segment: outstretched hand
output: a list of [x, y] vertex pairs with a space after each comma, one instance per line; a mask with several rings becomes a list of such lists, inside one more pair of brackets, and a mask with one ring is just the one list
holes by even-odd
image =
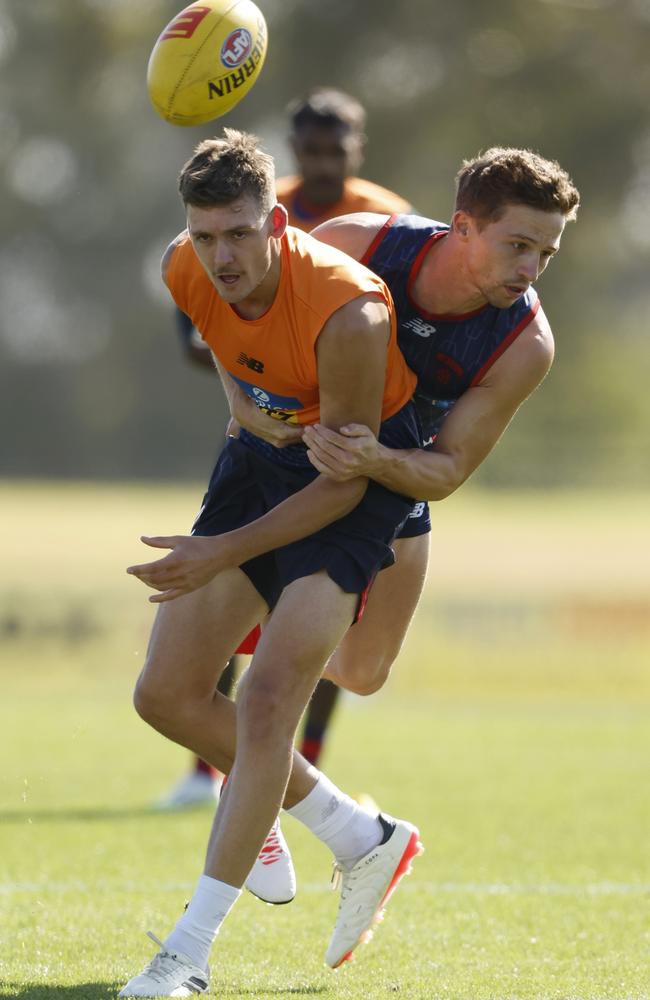
[[163, 603], [194, 591], [207, 583], [222, 569], [228, 565], [219, 551], [219, 537], [187, 536], [156, 537], [140, 536], [143, 542], [152, 547], [172, 550], [165, 556], [149, 563], [127, 567], [127, 573], [135, 576], [149, 587], [161, 593], [149, 597], [150, 603]]
[[343, 427], [337, 432], [317, 423], [304, 427], [303, 440], [308, 449], [308, 456], [312, 464], [321, 473], [337, 481], [344, 481], [361, 476], [372, 477], [372, 472], [378, 459], [379, 444], [375, 435], [367, 426], [359, 424], [350, 424]]

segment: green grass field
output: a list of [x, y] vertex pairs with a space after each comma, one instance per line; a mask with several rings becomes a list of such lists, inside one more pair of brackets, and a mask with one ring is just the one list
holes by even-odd
[[[426, 851], [391, 903], [373, 941], [350, 966], [332, 974], [322, 963], [338, 902], [329, 890], [330, 856], [296, 822], [284, 821], [298, 871], [299, 895], [291, 906], [272, 908], [243, 897], [219, 936], [213, 959], [211, 996], [234, 998], [318, 997], [351, 1000], [397, 997], [413, 1000], [639, 1000], [650, 997], [650, 725], [650, 530], [647, 498], [582, 495], [487, 495], [469, 488], [435, 509], [431, 567], [426, 593], [402, 656], [386, 689], [369, 700], [347, 698], [337, 718], [323, 766], [347, 791], [370, 791], [388, 811], [413, 819], [421, 828]], [[153, 612], [144, 589], [123, 568], [143, 555], [137, 535], [185, 531], [201, 496], [199, 487], [0, 484], [4, 531], [0, 593], [0, 927], [0, 996], [36, 1000], [101, 1000], [112, 996], [153, 954], [145, 930], [164, 936], [180, 912], [200, 871], [210, 817], [207, 811], [162, 816], [149, 804], [180, 775], [188, 756], [145, 727], [131, 708], [131, 688], [140, 665]]]

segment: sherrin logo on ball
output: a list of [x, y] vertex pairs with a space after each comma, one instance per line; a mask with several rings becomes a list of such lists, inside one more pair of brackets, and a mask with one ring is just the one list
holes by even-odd
[[183, 126], [203, 124], [227, 113], [248, 93], [262, 70], [267, 48], [267, 32], [264, 17], [252, 0], [207, 0], [187, 6], [165, 27], [152, 50], [147, 69], [147, 87], [153, 107], [166, 121]]

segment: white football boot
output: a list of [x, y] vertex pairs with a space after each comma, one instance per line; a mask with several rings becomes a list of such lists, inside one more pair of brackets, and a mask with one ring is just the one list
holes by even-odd
[[382, 919], [384, 907], [404, 875], [410, 873], [412, 860], [423, 851], [418, 829], [410, 823], [379, 813], [378, 818], [384, 832], [382, 842], [367, 854], [349, 871], [344, 871], [336, 864], [334, 870], [333, 887], [341, 886], [341, 896], [336, 924], [326, 955], [326, 963], [334, 969], [353, 957], [352, 953], [359, 943], [367, 943], [372, 936], [374, 924]]
[[172, 997], [179, 998], [190, 997], [207, 991], [209, 983], [209, 972], [194, 965], [191, 959], [184, 954], [167, 952], [162, 942], [150, 932], [146, 933], [161, 949], [141, 973], [130, 980], [117, 996], [121, 998], [145, 998]]
[[155, 808], [160, 811], [172, 811], [190, 808], [208, 804], [215, 806], [219, 799], [221, 780], [213, 778], [209, 773], [193, 771], [187, 774], [165, 795], [155, 804]]
[[280, 827], [279, 817], [277, 818], [268, 835], [245, 883], [246, 889], [261, 900], [267, 903], [277, 905], [291, 902], [296, 894], [296, 876], [289, 848]]

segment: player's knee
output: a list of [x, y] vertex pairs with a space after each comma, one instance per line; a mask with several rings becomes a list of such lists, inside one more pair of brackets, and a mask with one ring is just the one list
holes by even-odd
[[390, 664], [387, 669], [379, 668], [365, 672], [361, 672], [354, 676], [353, 681], [353, 686], [349, 689], [359, 696], [368, 696], [374, 694], [382, 688], [388, 678], [390, 671]]
[[134, 689], [133, 702], [136, 711], [141, 718], [155, 729], [164, 731], [166, 722], [172, 717], [174, 706], [174, 700], [158, 685], [152, 682], [144, 672], [139, 678]]
[[269, 680], [257, 678], [247, 678], [245, 685], [240, 684], [237, 702], [237, 719], [238, 731], [258, 743], [271, 742], [285, 735], [292, 739], [291, 723], [286, 710], [286, 702], [280, 691]]
[[377, 655], [377, 656], [360, 659], [340, 665], [337, 682], [351, 692], [360, 696], [369, 696], [380, 690], [386, 682], [390, 674], [394, 658], [390, 655]]

